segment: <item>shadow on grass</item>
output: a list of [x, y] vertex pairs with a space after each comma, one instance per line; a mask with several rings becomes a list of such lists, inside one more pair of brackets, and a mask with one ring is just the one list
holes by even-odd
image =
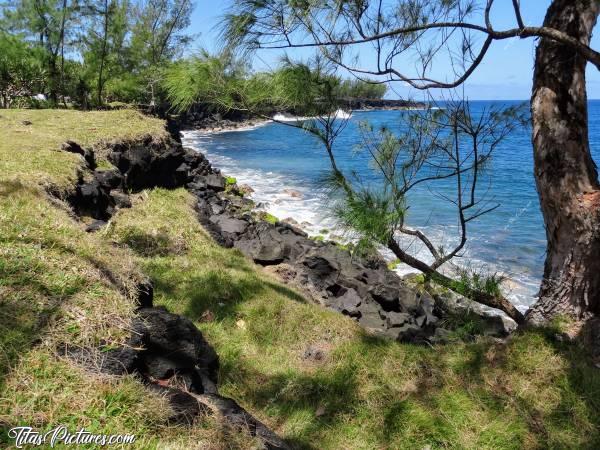
[[177, 312], [185, 315], [193, 320], [199, 320], [204, 312], [210, 311], [214, 316], [214, 320], [222, 320], [237, 316], [239, 305], [258, 296], [266, 294], [271, 289], [286, 299], [296, 302], [307, 302], [302, 296], [290, 288], [262, 279], [250, 270], [248, 262], [242, 259], [232, 258], [228, 263], [225, 270], [221, 268], [204, 268], [200, 270], [187, 272], [183, 270], [178, 270], [178, 264], [171, 265], [169, 261], [147, 261], [146, 271], [153, 281], [155, 293], [169, 299], [182, 299], [181, 303], [168, 305]]
[[[82, 279], [63, 277], [59, 280], [52, 281], [47, 275], [51, 271], [44, 266], [43, 258], [29, 258], [24, 254], [14, 254], [9, 256], [5, 252], [0, 264], [0, 334], [0, 389], [4, 387], [5, 378], [16, 361], [40, 341], [52, 318], [62, 305], [86, 287]], [[6, 244], [0, 243], [0, 248]]]
[[[521, 432], [522, 447], [534, 437], [536, 448], [561, 448], [600, 449], [600, 371], [593, 366], [586, 350], [579, 345], [556, 340], [556, 331], [548, 328], [521, 330], [504, 343], [485, 341], [470, 344], [461, 351], [460, 364], [449, 360], [445, 351], [455, 351], [450, 344], [440, 347], [424, 356], [417, 388], [413, 398], [435, 414], [440, 408], [440, 392], [448, 389], [474, 400], [491, 416], [503, 417], [508, 411], [513, 414], [516, 428], [521, 424], [531, 436], [526, 438]], [[405, 402], [398, 402], [388, 411], [386, 419], [402, 414], [406, 407]], [[448, 384], [443, 376], [449, 369], [458, 375], [452, 385]], [[548, 358], [538, 358], [530, 352], [548, 355]], [[552, 357], [560, 357], [559, 363]]]
[[304, 449], [317, 449], [321, 448], [315, 438], [325, 431], [341, 425], [348, 417], [353, 415], [359, 407], [358, 386], [358, 369], [349, 364], [321, 368], [315, 371], [307, 372], [294, 369], [290, 369], [274, 374], [267, 374], [255, 365], [249, 364], [242, 359], [225, 363], [221, 369], [221, 377], [225, 382], [234, 384], [238, 395], [245, 405], [256, 411], [260, 410], [269, 417], [272, 423], [293, 423], [293, 429], [286, 438], [293, 448]]
[[16, 193], [21, 191], [26, 190], [30, 192], [35, 192], [31, 187], [27, 186], [18, 180], [2, 180], [0, 183], [0, 197], [9, 197]]
[[[335, 362], [326, 362], [317, 368], [300, 367], [281, 360], [281, 369], [266, 355], [242, 354], [245, 340], [230, 342], [232, 347], [220, 349], [222, 388], [255, 415], [269, 418], [270, 425], [286, 429], [286, 439], [296, 448], [314, 449], [323, 447], [322, 442], [335, 440], [337, 433], [348, 433], [358, 437], [365, 447], [384, 448], [468, 448], [474, 442], [482, 448], [600, 448], [600, 372], [592, 367], [582, 351], [574, 346], [558, 342], [541, 330], [526, 330], [504, 344], [489, 340], [430, 348], [390, 342], [362, 334], [347, 343], [348, 354], [337, 355]], [[305, 302], [304, 298], [293, 290], [261, 278], [251, 264], [234, 250], [208, 256], [219, 258], [218, 265], [204, 260], [199, 267], [188, 266], [178, 256], [144, 259], [147, 273], [153, 280], [156, 293], [170, 303], [166, 306], [198, 322], [208, 310], [215, 321], [224, 323], [220, 332], [227, 336], [243, 305], [272, 290], [292, 302]], [[404, 382], [387, 368], [378, 366], [382, 357], [398, 359], [398, 363], [413, 367], [405, 372], [414, 378], [414, 387], [403, 391], [398, 385]], [[559, 356], [568, 367], [552, 367], [550, 362], [527, 366], [527, 351], [536, 346]], [[277, 344], [281, 332], [274, 321], [262, 347], [256, 335], [251, 337], [253, 346], [266, 353]], [[263, 321], [279, 318], [276, 305], [265, 314], [255, 313]], [[549, 394], [543, 391], [544, 385], [537, 377], [547, 378], [558, 388]], [[521, 389], [541, 390], [538, 398]], [[181, 258], [196, 258], [191, 250]], [[547, 406], [540, 409], [539, 399]]]
[[186, 250], [185, 246], [183, 242], [176, 242], [169, 237], [168, 233], [162, 232], [151, 234], [136, 228], [130, 228], [122, 238], [122, 242], [140, 256], [145, 257], [165, 256], [181, 254]]
[[[59, 310], [57, 304], [40, 307], [36, 302], [26, 298], [19, 298], [15, 295], [8, 293], [9, 298], [0, 299], [0, 391], [4, 388], [5, 378], [15, 363], [29, 351], [41, 338], [51, 317]], [[0, 278], [5, 276], [0, 270]], [[0, 289], [4, 287], [0, 281]], [[68, 301], [67, 297], [61, 301]]]
[[11, 248], [12, 252], [3, 252], [3, 256], [0, 260], [0, 390], [4, 384], [4, 379], [15, 362], [40, 341], [52, 319], [59, 311], [63, 305], [68, 303], [73, 297], [89, 288], [88, 280], [70, 271], [68, 267], [61, 268], [48, 266], [45, 260], [47, 250], [59, 255], [73, 255], [89, 264], [101, 273], [106, 281], [123, 294], [127, 295], [123, 281], [108, 267], [99, 260], [89, 255], [85, 255], [56, 239], [46, 238], [40, 245], [40, 240], [24, 237], [5, 241], [0, 238], [0, 248], [5, 247]]
[[[251, 411], [268, 416], [270, 423], [288, 428], [286, 439], [296, 448], [320, 448], [318, 442], [334, 430], [353, 428], [353, 433], [363, 433], [376, 447], [387, 448], [403, 444], [407, 448], [462, 446], [462, 433], [469, 434], [467, 422], [478, 419], [492, 421], [489, 429], [480, 425], [483, 435], [476, 440], [482, 447], [517, 448], [533, 441], [536, 448], [600, 448], [600, 371], [593, 368], [580, 350], [571, 345], [558, 342], [542, 330], [526, 330], [504, 344], [488, 340], [464, 344], [450, 344], [433, 348], [392, 342], [362, 334], [355, 344], [363, 356], [360, 363], [354, 364], [351, 357], [334, 366], [326, 365], [316, 370], [283, 369], [274, 373], [272, 366], [262, 369], [255, 355], [251, 363], [239, 355], [222, 358], [221, 380], [233, 390], [232, 395]], [[155, 290], [168, 298], [180, 298], [182, 303], [173, 307], [194, 320], [200, 320], [204, 312], [211, 310], [216, 321], [232, 321], [239, 315], [241, 305], [272, 289], [289, 301], [305, 302], [302, 296], [287, 287], [262, 279], [254, 274], [249, 263], [242, 258], [228, 258], [225, 266], [181, 277], [159, 265], [153, 266], [149, 273], [155, 282]], [[363, 372], [377, 372], [377, 361], [369, 361], [368, 355], [393, 354], [400, 344], [417, 368], [415, 388], [400, 398], [382, 396], [374, 400], [359, 395], [361, 385], [372, 381]], [[540, 411], [532, 397], [519, 394], [519, 383], [530, 381], [535, 390], [537, 369], [552, 374], [553, 367], [522, 368], [516, 354], [534, 344], [556, 352], [570, 367], [555, 376], [560, 400], [553, 405], [554, 398], [547, 398], [548, 408]], [[403, 433], [406, 426], [419, 430], [408, 438]], [[579, 429], [580, 419], [586, 422], [581, 426], [592, 427], [583, 435]], [[588, 417], [581, 419], [576, 410], [584, 410]], [[453, 381], [445, 380], [444, 373], [453, 373]], [[368, 433], [360, 429], [363, 425], [371, 428]], [[263, 321], [278, 316], [266, 314]], [[365, 417], [364, 423], [352, 416]], [[394, 392], [397, 387], [392, 385], [389, 392]], [[380, 403], [375, 409], [370, 402]], [[455, 420], [462, 428], [457, 431]]]

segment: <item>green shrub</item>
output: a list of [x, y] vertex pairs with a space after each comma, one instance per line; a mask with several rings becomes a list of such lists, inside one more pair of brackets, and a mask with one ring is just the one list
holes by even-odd
[[260, 211], [258, 214], [258, 220], [262, 220], [274, 225], [278, 223], [279, 219], [275, 216], [269, 213], [264, 211]]
[[133, 107], [130, 104], [118, 101], [113, 101], [115, 102], [111, 102], [106, 105], [108, 109], [114, 110], [125, 109], [129, 109]]
[[398, 267], [397, 266], [401, 264], [401, 261], [397, 258], [392, 261], [388, 262], [387, 266], [389, 270], [394, 270]]
[[506, 277], [497, 273], [490, 273], [484, 268], [476, 268], [468, 267], [466, 268], [457, 268], [456, 271], [458, 278], [454, 283], [453, 290], [460, 293], [466, 293], [470, 291], [481, 291], [493, 296], [501, 296], [501, 284], [505, 281]]

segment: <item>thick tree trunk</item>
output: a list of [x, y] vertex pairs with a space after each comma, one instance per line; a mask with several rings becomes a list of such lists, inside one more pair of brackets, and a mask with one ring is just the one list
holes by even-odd
[[[571, 48], [542, 37], [537, 49], [531, 107], [532, 111], [535, 178], [545, 224], [548, 244], [544, 273], [538, 301], [528, 313], [527, 318], [530, 323], [540, 324], [562, 314], [580, 320], [600, 313], [600, 191], [596, 167], [591, 157], [588, 138], [588, 119], [585, 75], [586, 61]], [[546, 15], [545, 25], [567, 33], [587, 45], [600, 10], [600, 2], [593, 0], [554, 0]]]

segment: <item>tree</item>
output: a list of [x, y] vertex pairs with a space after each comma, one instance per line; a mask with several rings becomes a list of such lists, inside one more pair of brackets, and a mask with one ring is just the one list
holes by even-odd
[[102, 19], [102, 31], [99, 38], [100, 42], [99, 68], [98, 71], [97, 94], [98, 104], [102, 106], [102, 90], [105, 81], [103, 77], [104, 68], [108, 49], [109, 29], [109, 24], [111, 21], [111, 13], [108, 0], [103, 0], [101, 3], [101, 8], [98, 9], [98, 14]]
[[[588, 61], [600, 69], [600, 54], [589, 46], [592, 31], [600, 10], [600, 2], [592, 0], [553, 0], [542, 26], [525, 26], [518, 0], [512, 0], [515, 24], [513, 28], [498, 30], [493, 25], [493, 0], [488, 0], [481, 5], [472, 0], [437, 1], [399, 0], [392, 2], [355, 0], [345, 1], [330, 0], [299, 2], [236, 0], [233, 13], [227, 17], [224, 35], [231, 45], [248, 49], [314, 47], [336, 64], [360, 76], [376, 76], [390, 82], [400, 81], [421, 90], [436, 88], [451, 89], [464, 83], [483, 61], [490, 47], [495, 41], [511, 38], [540, 37], [535, 59], [534, 84], [531, 101], [535, 174], [548, 242], [546, 263], [538, 302], [528, 312], [528, 321], [538, 324], [563, 314], [582, 321], [600, 313], [600, 263], [597, 256], [600, 250], [600, 187], [588, 140], [585, 68]], [[450, 79], [437, 79], [431, 74], [434, 62], [446, 64], [454, 69]], [[366, 47], [370, 47], [376, 54], [375, 64], [363, 67], [356, 55]], [[411, 52], [416, 55], [417, 69], [412, 73], [407, 72], [403, 59]]]
[[376, 81], [370, 80], [353, 79], [351, 80], [344, 80], [341, 86], [342, 96], [354, 99], [382, 99], [385, 95], [387, 91], [387, 85], [382, 83], [377, 83]]
[[71, 4], [66, 0], [19, 0], [7, 7], [4, 12], [4, 19], [10, 31], [23, 33], [27, 38], [37, 42], [40, 48], [44, 49], [43, 60], [46, 69], [48, 80], [48, 90], [51, 102], [57, 104], [64, 76], [64, 64], [59, 63], [59, 59], [64, 62], [65, 43], [69, 29], [69, 23], [77, 7], [75, 4]]
[[[212, 55], [203, 49], [199, 54], [190, 58], [178, 61], [165, 69], [162, 85], [166, 92], [167, 98], [175, 109], [181, 112], [189, 109], [195, 104], [201, 102], [223, 111], [239, 108], [235, 97], [236, 93], [242, 90], [241, 86], [250, 76], [247, 67], [228, 55]], [[248, 90], [244, 89], [248, 102], [249, 100]], [[253, 106], [258, 107], [257, 102], [253, 100]]]
[[156, 103], [157, 90], [161, 77], [160, 68], [166, 63], [181, 55], [184, 48], [191, 41], [191, 36], [183, 32], [190, 23], [190, 16], [194, 6], [192, 0], [145, 0], [136, 4], [133, 11], [134, 20], [131, 31], [131, 54], [136, 60], [136, 69], [150, 92], [150, 102], [153, 107]]
[[60, 97], [66, 105], [67, 96], [86, 108], [93, 95], [94, 104], [101, 105], [107, 101], [117, 100], [127, 102], [160, 103], [164, 94], [157, 91], [158, 82], [161, 78], [163, 69], [181, 54], [186, 45], [190, 42], [190, 36], [185, 33], [193, 6], [192, 0], [145, 0], [133, 2], [126, 0], [9, 0], [0, 11], [0, 28], [16, 38], [22, 38], [40, 50], [33, 53], [43, 65], [45, 76], [39, 87], [43, 93], [48, 93], [53, 104], [57, 105]]
[[[347, 106], [348, 84], [335, 74], [335, 66], [320, 56], [306, 63], [297, 63], [285, 58], [280, 67], [272, 72], [251, 74], [228, 55], [213, 57], [205, 53], [200, 57], [173, 67], [165, 77], [166, 88], [171, 102], [181, 111], [199, 101], [222, 110], [243, 110], [269, 119], [273, 111], [290, 111], [310, 119], [294, 122], [279, 122], [307, 131], [322, 143], [330, 160], [331, 172], [329, 179], [336, 211], [341, 224], [358, 233], [360, 243], [369, 246], [380, 245], [388, 248], [403, 262], [425, 273], [427, 278], [489, 306], [501, 309], [518, 322], [523, 322], [523, 316], [510, 302], [500, 295], [499, 289], [482, 289], [486, 284], [460, 283], [444, 274], [440, 269], [462, 252], [467, 240], [467, 230], [469, 223], [496, 208], [488, 205], [480, 187], [483, 169], [497, 146], [518, 124], [520, 116], [517, 108], [487, 112], [477, 119], [472, 119], [467, 102], [448, 103], [443, 110], [406, 114], [407, 131], [399, 138], [385, 128], [378, 133], [363, 124], [364, 148], [369, 152], [377, 181], [374, 186], [363, 184], [358, 174], [345, 172], [337, 163], [334, 144], [348, 123], [348, 118], [338, 111]], [[454, 196], [440, 195], [455, 207], [460, 223], [456, 244], [450, 249], [437, 248], [422, 231], [409, 228], [405, 221], [407, 208], [406, 195], [415, 187], [423, 184], [432, 189], [436, 181], [456, 179]], [[412, 252], [401, 248], [398, 239], [401, 235], [419, 239], [430, 252], [433, 262], [427, 263]]]
[[97, 104], [101, 106], [104, 102], [104, 91], [106, 83], [113, 78], [126, 72], [126, 60], [123, 55], [126, 44], [125, 40], [129, 29], [128, 15], [130, 9], [128, 0], [97, 0], [86, 5], [87, 25], [84, 29], [82, 40], [84, 47], [84, 61], [91, 78], [95, 78]]
[[44, 83], [45, 77], [44, 68], [42, 63], [43, 57], [39, 48], [33, 48], [27, 43], [22, 40], [12, 36], [0, 32], [0, 107], [5, 108], [10, 108], [17, 100], [25, 98], [30, 99], [31, 96], [39, 92]]
[[557, 314], [570, 315], [580, 319], [600, 314], [600, 204], [600, 188], [596, 166], [591, 156], [588, 135], [587, 98], [585, 80], [585, 68], [589, 58], [599, 68], [598, 58], [587, 54], [593, 28], [600, 10], [600, 4], [595, 1], [562, 1], [554, 1], [547, 14], [544, 26], [568, 35], [587, 50], [573, 53], [574, 46], [544, 37], [538, 46], [536, 56], [532, 104], [535, 175], [548, 240], [547, 255], [539, 301], [529, 313], [530, 321], [538, 323]]
[[[357, 232], [361, 240], [385, 246], [401, 261], [422, 272], [427, 279], [488, 306], [502, 310], [518, 323], [523, 323], [523, 316], [501, 293], [498, 285], [501, 279], [495, 275], [481, 277], [481, 273], [470, 274], [466, 269], [455, 268], [461, 278], [457, 280], [440, 270], [461, 254], [467, 242], [469, 225], [473, 221], [495, 210], [499, 205], [489, 198], [489, 186], [485, 188], [485, 170], [496, 148], [523, 120], [522, 107], [492, 108], [481, 113], [476, 117], [472, 116], [469, 103], [463, 100], [444, 102], [444, 109], [408, 113], [402, 116], [406, 131], [397, 136], [385, 127], [377, 132], [369, 124], [362, 124], [363, 147], [371, 159], [371, 168], [379, 182], [375, 184], [362, 182], [362, 175], [354, 174], [351, 181], [344, 175], [342, 182], [335, 180], [342, 197], [334, 209], [342, 225]], [[409, 227], [406, 221], [409, 206], [407, 196], [417, 186], [424, 186], [439, 199], [451, 203], [459, 220], [455, 240], [447, 239], [446, 245], [437, 246], [421, 229]], [[413, 245], [401, 246], [402, 241], [408, 239], [422, 243], [429, 254], [429, 261], [419, 256]], [[453, 183], [453, 189], [443, 192], [436, 187], [440, 181]]]

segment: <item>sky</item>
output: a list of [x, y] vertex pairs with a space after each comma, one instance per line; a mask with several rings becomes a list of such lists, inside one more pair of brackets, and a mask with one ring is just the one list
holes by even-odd
[[[494, 42], [485, 59], [465, 85], [465, 95], [472, 100], [521, 100], [530, 99], [534, 57], [537, 40], [531, 38], [525, 39], [513, 39]], [[195, 42], [194, 49], [206, 48], [212, 51], [217, 50], [219, 45], [218, 27], [223, 15], [227, 12], [232, 0], [218, 1], [212, 0], [196, 0], [196, 7], [193, 14], [189, 31], [197, 36]], [[522, 15], [526, 25], [540, 26], [551, 0], [521, 0]], [[514, 14], [511, 0], [496, 0], [492, 14], [493, 27], [497, 29], [515, 28]], [[281, 54], [271, 50], [263, 50], [254, 55], [251, 64], [257, 70], [274, 66]], [[588, 63], [587, 77], [588, 95], [589, 99], [600, 99], [600, 72]], [[398, 83], [394, 83], [393, 90], [388, 93], [389, 98], [419, 98], [423, 94]], [[439, 76], [445, 77], [444, 68], [439, 65], [434, 68]], [[592, 38], [592, 45], [595, 49], [600, 47], [600, 38]], [[368, 62], [370, 57], [374, 59], [374, 54], [363, 54], [361, 50], [361, 59]]]

